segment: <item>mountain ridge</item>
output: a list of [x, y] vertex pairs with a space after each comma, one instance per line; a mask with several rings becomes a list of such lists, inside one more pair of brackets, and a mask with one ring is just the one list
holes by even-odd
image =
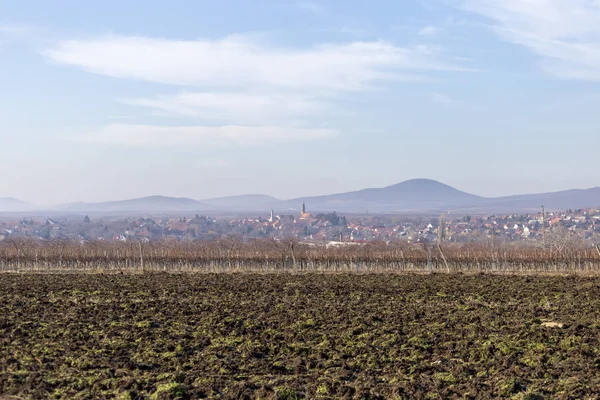
[[153, 195], [144, 197], [122, 200], [105, 202], [89, 203], [81, 202], [58, 206], [62, 211], [82, 212], [86, 211], [97, 212], [152, 212], [175, 211], [206, 211], [212, 208], [208, 205], [193, 199], [184, 197], [171, 197], [160, 195]]
[[35, 207], [34, 205], [13, 197], [0, 197], [0, 212], [3, 211], [11, 212], [28, 211], [34, 209]]
[[550, 211], [584, 208], [600, 207], [600, 187], [585, 189], [574, 189], [552, 192], [493, 197], [483, 197], [466, 192], [435, 180], [418, 178], [379, 188], [369, 188], [353, 191], [317, 196], [308, 196], [285, 200], [262, 194], [249, 194], [211, 198], [200, 201], [184, 197], [172, 197], [156, 195], [124, 200], [92, 203], [78, 202], [43, 208], [34, 206], [14, 198], [0, 198], [0, 212], [9, 212], [43, 210], [70, 212], [122, 213], [131, 212], [143, 213], [208, 212], [267, 212], [272, 209], [278, 212], [298, 212], [303, 202], [310, 212], [381, 213], [427, 213], [447, 211], [465, 213], [512, 213], [537, 211], [543, 206]]
[[239, 195], [220, 197], [201, 200], [201, 202], [207, 204], [216, 208], [234, 211], [259, 210], [269, 209], [275, 207], [283, 201], [272, 196], [261, 194], [246, 194], [244, 195]]

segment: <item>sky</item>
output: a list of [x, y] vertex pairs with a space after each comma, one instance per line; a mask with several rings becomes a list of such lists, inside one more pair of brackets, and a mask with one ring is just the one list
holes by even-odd
[[117, 200], [158, 194], [198, 199], [258, 192], [285, 199], [391, 185], [412, 178], [432, 178], [477, 195], [495, 196], [600, 186], [597, 163], [600, 146], [600, 4], [599, 0], [231, 0], [223, 1], [185, 0], [109, 0], [90, 2], [74, 0], [0, 0], [0, 197], [14, 197], [37, 204]]

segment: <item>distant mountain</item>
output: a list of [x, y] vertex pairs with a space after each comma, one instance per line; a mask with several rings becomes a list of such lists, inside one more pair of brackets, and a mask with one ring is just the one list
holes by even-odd
[[0, 198], [0, 212], [12, 212], [29, 211], [35, 208], [34, 206], [28, 203], [15, 198], [9, 197]]
[[212, 209], [211, 206], [189, 198], [177, 198], [161, 196], [150, 196], [141, 198], [119, 201], [96, 203], [76, 203], [70, 204], [60, 207], [62, 211], [81, 212], [116, 212], [120, 213], [127, 212], [154, 212], [158, 213], [169, 212], [183, 212], [206, 211]]
[[215, 198], [199, 201], [187, 198], [177, 198], [161, 196], [153, 196], [120, 201], [97, 203], [73, 203], [51, 208], [38, 208], [22, 201], [12, 198], [0, 198], [0, 213], [40, 211], [71, 213], [129, 213], [133, 214], [140, 213], [220, 213], [233, 211], [239, 213], [268, 213], [272, 208], [279, 213], [299, 211], [303, 202], [310, 213], [336, 211], [342, 213], [408, 213], [417, 214], [436, 213], [448, 211], [475, 214], [536, 212], [543, 206], [549, 211], [557, 211], [569, 209], [600, 207], [600, 187], [588, 189], [578, 189], [547, 193], [487, 198], [470, 194], [434, 180], [426, 179], [415, 179], [382, 188], [374, 188], [322, 196], [303, 197], [290, 200], [280, 200], [267, 195], [255, 194]]
[[240, 211], [262, 211], [269, 210], [273, 208], [277, 208], [281, 206], [282, 200], [266, 195], [258, 194], [249, 194], [245, 195], [232, 196], [200, 200], [204, 203], [214, 207], [219, 210]]
[[464, 192], [439, 182], [428, 179], [415, 179], [382, 188], [374, 188], [344, 193], [322, 196], [299, 198], [285, 202], [288, 207], [298, 209], [302, 202], [306, 203], [307, 210], [324, 211], [359, 212], [424, 212], [467, 207], [475, 207], [484, 200], [484, 198]]
[[596, 187], [589, 189], [578, 189], [547, 193], [525, 195], [507, 196], [503, 197], [486, 199], [482, 204], [482, 208], [498, 212], [519, 212], [539, 210], [543, 206], [548, 210], [556, 211], [569, 209], [588, 208], [600, 207], [600, 187]]

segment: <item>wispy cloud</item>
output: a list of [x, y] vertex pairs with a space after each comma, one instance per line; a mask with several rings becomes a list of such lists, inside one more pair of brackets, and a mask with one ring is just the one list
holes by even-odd
[[436, 35], [440, 33], [442, 30], [441, 28], [431, 25], [429, 25], [422, 28], [418, 31], [419, 36], [431, 37]]
[[108, 119], [114, 120], [131, 119], [136, 117], [133, 115], [109, 115], [105, 117]]
[[455, 98], [449, 95], [443, 93], [435, 92], [430, 93], [430, 98], [432, 102], [439, 105], [443, 107], [454, 111], [474, 113], [481, 113], [486, 111], [485, 107], [480, 105], [471, 104]]
[[314, 14], [319, 15], [323, 15], [327, 13], [327, 10], [325, 6], [319, 3], [312, 1], [297, 1], [295, 4], [296, 7], [306, 11], [308, 11]]
[[542, 67], [546, 72], [562, 78], [600, 81], [600, 2], [596, 0], [509, 0], [465, 0], [462, 4], [464, 8], [492, 20], [494, 32], [505, 40], [527, 47], [542, 58]]
[[222, 147], [263, 145], [269, 143], [298, 142], [329, 138], [338, 134], [337, 130], [329, 129], [291, 128], [287, 127], [269, 126], [169, 126], [117, 124], [112, 124], [99, 129], [87, 131], [84, 135], [75, 135], [67, 138], [72, 141], [88, 143], [115, 145], [136, 148], [159, 148], [171, 146], [218, 146]]
[[234, 92], [185, 92], [174, 95], [160, 96], [153, 98], [137, 98], [120, 100], [125, 104], [147, 107], [168, 113], [218, 122], [231, 121], [238, 123], [254, 123], [266, 121], [285, 120], [317, 115], [331, 109], [332, 105], [328, 101], [316, 99], [300, 93], [256, 93]]
[[372, 32], [365, 28], [347, 25], [341, 25], [336, 27], [332, 27], [328, 29], [324, 29], [324, 31], [335, 33], [342, 34], [350, 36], [357, 38], [372, 36]]
[[212, 160], [208, 159], [204, 159], [206, 160], [202, 160], [201, 165], [204, 167], [216, 168], [220, 168], [228, 166], [227, 160], [219, 159]]
[[304, 89], [356, 90], [379, 81], [398, 79], [411, 79], [415, 75], [434, 70], [460, 70], [461, 68], [443, 60], [439, 54], [424, 53], [421, 48], [398, 47], [386, 41], [364, 42], [355, 42], [344, 44], [323, 44], [308, 48], [276, 48], [237, 35], [219, 40], [179, 41], [134, 37], [111, 36], [94, 39], [62, 41], [45, 52], [49, 59], [57, 63], [75, 66], [94, 73], [117, 77], [188, 86], [222, 87], [253, 86]]
[[161, 115], [184, 116], [198, 119], [196, 126], [176, 128], [140, 125], [109, 125], [85, 136], [85, 142], [121, 144], [132, 146], [184, 145], [248, 145], [301, 140], [320, 140], [336, 134], [336, 130], [312, 129], [312, 122], [335, 108], [338, 100], [358, 91], [376, 88], [382, 83], [425, 80], [439, 71], [464, 71], [460, 64], [435, 47], [428, 46], [400, 47], [385, 41], [359, 41], [337, 44], [320, 44], [308, 47], [276, 47], [250, 36], [237, 35], [217, 40], [181, 41], [141, 37], [111, 36], [82, 40], [61, 41], [43, 53], [54, 63], [76, 67], [96, 74], [186, 87], [185, 91], [175, 94], [119, 99], [124, 104], [150, 108]]
[[35, 31], [35, 27], [31, 25], [21, 24], [0, 24], [0, 35], [3, 35], [15, 37], [21, 37], [29, 35]]
[[30, 38], [34, 33], [36, 29], [34, 26], [22, 24], [0, 24], [0, 45], [10, 44], [12, 43], [30, 39]]
[[434, 103], [440, 104], [446, 106], [450, 106], [456, 103], [455, 102], [451, 97], [450, 97], [444, 94], [443, 94], [435, 92], [431, 94], [431, 98]]

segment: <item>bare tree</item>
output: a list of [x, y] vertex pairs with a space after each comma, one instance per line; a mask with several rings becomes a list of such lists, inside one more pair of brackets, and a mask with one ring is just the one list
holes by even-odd
[[445, 238], [445, 225], [444, 216], [445, 215], [441, 214], [439, 219], [438, 234], [438, 239], [437, 246], [443, 261], [447, 270], [447, 272], [450, 272], [450, 268], [445, 256], [442, 250], [442, 244]]
[[570, 231], [563, 225], [560, 225], [553, 228], [548, 232], [546, 234], [546, 243], [551, 249], [555, 251], [559, 254], [562, 254], [565, 250], [580, 247], [580, 243], [578, 239], [572, 235]]

